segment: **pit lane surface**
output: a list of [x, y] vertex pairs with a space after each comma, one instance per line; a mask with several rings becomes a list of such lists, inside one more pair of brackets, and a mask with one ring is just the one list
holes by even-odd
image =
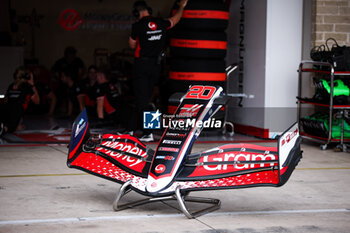
[[[191, 220], [187, 219], [181, 212], [176, 202], [162, 202], [149, 204], [118, 212], [114, 212], [111, 205], [120, 185], [116, 183], [83, 173], [77, 170], [66, 168], [66, 146], [0, 147], [0, 232], [85, 232], [215, 232], [349, 232], [350, 224], [350, 153], [336, 153], [331, 150], [321, 151], [317, 145], [303, 143], [302, 148], [304, 152], [302, 160], [286, 185], [279, 188], [263, 187], [246, 189], [194, 192], [189, 195], [221, 199], [222, 204], [220, 210]], [[216, 146], [216, 144], [206, 144], [196, 143], [193, 151], [199, 151]], [[142, 197], [135, 193], [131, 193], [126, 196], [126, 200], [132, 201]], [[189, 205], [192, 211], [199, 207], [195, 204]]]

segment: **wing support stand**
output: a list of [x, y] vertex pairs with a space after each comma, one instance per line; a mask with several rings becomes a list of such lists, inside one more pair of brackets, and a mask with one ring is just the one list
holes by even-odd
[[[191, 197], [187, 195], [182, 195], [180, 191], [180, 186], [178, 186], [175, 191], [175, 196], [182, 211], [186, 217], [190, 219], [198, 217], [202, 215], [216, 210], [220, 208], [222, 202], [218, 199], [207, 198], [197, 197]], [[190, 213], [185, 203], [186, 202], [190, 202], [206, 204], [210, 204], [210, 206], [206, 208], [204, 208], [195, 212]]]
[[[130, 208], [150, 203], [159, 201], [163, 201], [176, 200], [178, 203], [182, 212], [187, 218], [192, 219], [198, 217], [202, 215], [216, 210], [220, 208], [221, 202], [219, 199], [206, 198], [198, 197], [189, 197], [187, 192], [185, 195], [181, 194], [180, 186], [177, 187], [174, 195], [167, 196], [163, 197], [158, 197], [142, 199], [137, 201], [125, 203], [126, 204], [119, 204], [119, 203], [123, 196], [124, 196], [131, 191], [130, 186], [133, 181], [129, 180], [123, 184], [120, 188], [113, 203], [113, 208], [115, 211], [119, 211]], [[190, 202], [206, 204], [210, 204], [210, 206], [191, 213], [185, 203]]]

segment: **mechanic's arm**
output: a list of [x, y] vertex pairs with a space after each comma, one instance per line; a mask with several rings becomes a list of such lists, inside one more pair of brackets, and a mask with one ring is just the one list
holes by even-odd
[[31, 100], [32, 100], [34, 104], [39, 104], [40, 102], [40, 98], [36, 88], [34, 84], [34, 78], [32, 73], [30, 73], [30, 80], [29, 78], [28, 83], [32, 88], [34, 94], [31, 96]]
[[176, 25], [180, 20], [182, 16], [183, 12], [188, 0], [182, 0], [177, 4], [179, 4], [179, 8], [173, 16], [168, 19], [171, 20], [172, 24], [172, 27]]
[[137, 41], [133, 39], [130, 37], [129, 38], [129, 46], [131, 49], [135, 49], [137, 45]]
[[97, 114], [99, 119], [104, 119], [104, 96], [101, 96], [97, 98]]

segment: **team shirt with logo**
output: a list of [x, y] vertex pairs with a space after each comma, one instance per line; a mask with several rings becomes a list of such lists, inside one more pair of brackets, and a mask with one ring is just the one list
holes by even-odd
[[130, 38], [137, 42], [137, 47], [135, 51], [135, 57], [155, 57], [159, 56], [164, 48], [165, 44], [165, 38], [166, 30], [172, 27], [172, 23], [170, 19], [166, 19], [151, 17], [144, 17], [139, 21], [132, 25], [132, 30]]
[[18, 88], [14, 89], [14, 84], [12, 83], [8, 88], [6, 95], [8, 99], [8, 103], [11, 104], [21, 104], [24, 110], [27, 109], [29, 102], [31, 97], [34, 93], [31, 86], [27, 83], [25, 83], [21, 84]]

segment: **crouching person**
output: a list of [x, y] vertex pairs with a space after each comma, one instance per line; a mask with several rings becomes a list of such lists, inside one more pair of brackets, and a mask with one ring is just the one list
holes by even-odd
[[33, 73], [24, 67], [20, 67], [15, 70], [14, 76], [14, 82], [10, 84], [7, 90], [5, 97], [5, 104], [1, 106], [0, 129], [0, 135], [8, 132], [10, 133], [15, 131], [24, 129], [24, 125], [20, 124], [21, 120], [23, 117], [26, 110], [31, 100], [35, 104], [40, 104], [40, 98], [36, 88], [34, 84], [34, 78]]
[[119, 124], [123, 127], [129, 132], [131, 122], [129, 121], [132, 110], [131, 106], [123, 100], [123, 96], [121, 95], [121, 91], [118, 85], [114, 83], [109, 80], [108, 72], [103, 69], [97, 70], [97, 83], [96, 92], [97, 114], [99, 121], [112, 120], [114, 124]]

